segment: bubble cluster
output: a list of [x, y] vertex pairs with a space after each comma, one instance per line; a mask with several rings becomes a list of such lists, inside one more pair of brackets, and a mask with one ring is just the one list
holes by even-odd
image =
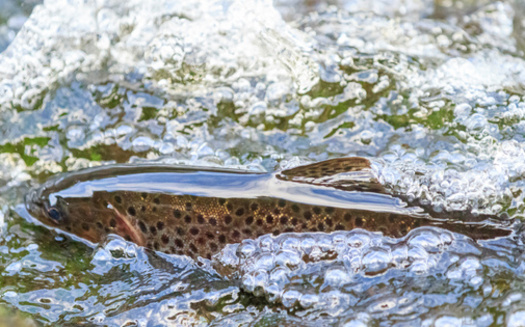
[[[501, 301], [522, 303], [521, 296], [517, 293], [502, 296], [498, 294], [507, 287], [499, 284], [497, 275], [508, 273], [519, 274], [522, 259], [512, 256], [512, 247], [518, 245], [510, 239], [501, 243], [494, 241], [478, 244], [462, 235], [430, 227], [422, 227], [411, 231], [406, 237], [398, 239], [386, 238], [380, 234], [359, 230], [336, 232], [330, 234], [314, 233], [282, 235], [277, 237], [263, 236], [255, 240], [246, 240], [237, 245], [231, 245], [214, 258], [214, 267], [231, 278], [239, 279], [243, 290], [292, 311], [308, 313], [311, 318], [323, 315], [333, 316], [351, 326], [383, 321], [387, 315], [390, 322], [400, 322], [416, 315], [422, 325], [456, 325], [460, 324], [489, 325], [500, 318], [484, 314], [469, 317], [470, 308], [482, 307]], [[454, 315], [434, 315], [433, 310], [448, 303], [460, 303], [461, 307], [454, 311]], [[521, 312], [509, 316], [511, 320]]]

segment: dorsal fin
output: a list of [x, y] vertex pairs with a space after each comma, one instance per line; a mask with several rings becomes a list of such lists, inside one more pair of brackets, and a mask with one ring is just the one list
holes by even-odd
[[348, 191], [357, 191], [381, 193], [386, 193], [383, 186], [378, 182], [371, 169], [370, 160], [360, 157], [352, 157], [348, 158], [341, 158], [328, 160], [312, 164], [297, 167], [279, 172], [276, 177], [281, 180], [331, 187]]

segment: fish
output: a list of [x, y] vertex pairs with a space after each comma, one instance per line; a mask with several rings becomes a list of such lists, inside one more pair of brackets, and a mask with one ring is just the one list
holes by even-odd
[[141, 246], [171, 254], [210, 258], [227, 245], [269, 234], [276, 236], [285, 233], [320, 232], [361, 229], [382, 233], [390, 237], [401, 237], [419, 226], [436, 226], [467, 235], [475, 239], [487, 239], [508, 235], [510, 230], [486, 220], [466, 222], [430, 216], [421, 207], [411, 206], [387, 192], [374, 175], [368, 158], [351, 157], [328, 160], [271, 173], [263, 173], [223, 168], [153, 164], [117, 164], [85, 169], [56, 176], [28, 193], [26, 197], [26, 208], [31, 215], [45, 225], [79, 237], [93, 243], [103, 242], [110, 233]]

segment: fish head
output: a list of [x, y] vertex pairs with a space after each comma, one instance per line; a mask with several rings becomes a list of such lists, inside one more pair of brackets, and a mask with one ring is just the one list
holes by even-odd
[[139, 245], [145, 245], [144, 235], [137, 229], [137, 221], [114, 203], [115, 199], [121, 201], [130, 197], [127, 193], [118, 193], [103, 191], [94, 191], [90, 195], [68, 192], [80, 183], [74, 174], [72, 176], [48, 181], [40, 187], [32, 190], [26, 195], [26, 208], [31, 215], [45, 225], [70, 233], [94, 243], [98, 243], [106, 239], [108, 234], [116, 234]]
[[[26, 207], [31, 216], [48, 226], [76, 235], [89, 241], [95, 243], [101, 242], [108, 233], [103, 227], [97, 230], [96, 226], [105, 226], [103, 220], [109, 220], [108, 215], [99, 215], [94, 221], [92, 211], [85, 199], [65, 198], [60, 196], [55, 188], [47, 182], [46, 184], [32, 190], [27, 194], [25, 199]], [[98, 218], [102, 217], [106, 219]]]

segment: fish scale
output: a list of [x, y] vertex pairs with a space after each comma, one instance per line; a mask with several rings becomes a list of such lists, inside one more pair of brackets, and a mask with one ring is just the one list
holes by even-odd
[[[157, 204], [146, 201], [136, 193], [125, 192], [102, 195], [108, 199], [117, 197], [125, 200], [114, 206], [119, 212], [126, 212], [126, 217], [136, 229], [140, 231], [146, 240], [145, 246], [161, 251], [169, 253], [209, 257], [225, 244], [236, 243], [246, 238], [252, 238], [267, 234], [277, 235], [287, 232], [328, 232], [336, 230], [349, 230], [357, 227], [380, 230], [390, 236], [399, 236], [420, 225], [420, 220], [412, 219], [407, 223], [391, 214], [381, 214], [385, 222], [380, 222], [375, 215], [369, 212], [355, 211], [351, 213], [346, 210], [337, 208], [313, 206], [271, 198], [247, 199], [201, 198], [193, 196], [171, 196], [163, 194], [150, 194], [151, 197], [158, 200]], [[386, 228], [395, 221], [406, 228]], [[131, 240], [130, 235], [122, 235], [126, 239]], [[378, 221], [384, 228], [378, 226]]]
[[358, 228], [380, 232], [387, 236], [399, 237], [420, 226], [433, 225], [464, 233], [476, 239], [490, 238], [509, 234], [508, 230], [485, 221], [468, 223], [435, 218], [412, 208], [406, 208], [386, 193], [370, 171], [370, 163], [365, 158], [342, 158], [294, 168], [273, 174], [255, 174], [230, 170], [218, 170], [199, 168], [143, 166], [108, 166], [70, 174], [50, 181], [27, 196], [27, 207], [33, 216], [46, 224], [95, 242], [101, 242], [109, 234], [116, 234], [139, 245], [167, 253], [187, 255], [194, 258], [200, 256], [210, 258], [226, 245], [262, 235], [298, 232], [328, 232]]

